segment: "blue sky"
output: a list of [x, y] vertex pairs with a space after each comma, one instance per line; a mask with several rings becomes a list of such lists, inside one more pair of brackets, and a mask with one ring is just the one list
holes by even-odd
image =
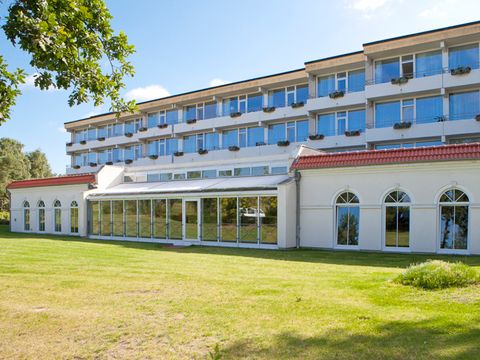
[[[353, 0], [328, 1], [312, 0], [244, 0], [240, 1], [226, 0], [214, 1], [182, 0], [106, 0], [114, 19], [113, 24], [115, 30], [123, 30], [136, 48], [136, 54], [130, 58], [136, 69], [136, 77], [126, 79], [125, 97], [141, 101], [168, 95], [303, 67], [305, 61], [360, 50], [362, 43], [472, 21], [479, 20], [480, 4], [479, 0], [437, 0], [433, 1]], [[63, 123], [107, 111], [108, 104], [99, 109], [87, 104], [71, 108], [67, 104], [68, 92], [55, 90], [41, 91], [33, 87], [30, 80], [22, 89], [23, 93], [13, 111], [12, 119], [0, 127], [0, 137], [12, 137], [24, 143], [27, 151], [39, 148], [46, 153], [55, 173], [64, 173], [68, 158], [65, 154], [65, 143], [69, 137], [63, 130]], [[0, 51], [12, 67], [25, 67], [30, 75], [35, 72], [28, 67], [28, 56], [16, 49], [0, 33]]]

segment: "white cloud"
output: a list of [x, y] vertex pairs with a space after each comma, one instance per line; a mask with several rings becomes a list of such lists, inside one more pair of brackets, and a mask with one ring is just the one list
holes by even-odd
[[374, 11], [384, 6], [389, 0], [351, 0], [349, 6], [350, 8], [364, 12], [369, 12]]
[[216, 79], [212, 79], [209, 84], [211, 88], [212, 87], [223, 85], [228, 83], [229, 81], [224, 80], [219, 78], [214, 78]]
[[441, 9], [441, 7], [437, 6], [433, 6], [433, 7], [425, 9], [418, 14], [419, 17], [432, 19], [433, 18], [440, 18], [445, 17], [449, 14], [448, 13], [445, 9]]
[[58, 132], [63, 133], [67, 133], [66, 129], [62, 126], [58, 127], [57, 128]]
[[132, 100], [141, 101], [145, 101], [165, 97], [171, 95], [163, 86], [159, 85], [148, 85], [150, 86], [141, 87], [133, 89], [129, 91], [125, 94], [125, 99], [128, 101]]

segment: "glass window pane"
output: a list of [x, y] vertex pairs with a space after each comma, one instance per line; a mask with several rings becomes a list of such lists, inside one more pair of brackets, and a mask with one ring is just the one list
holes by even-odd
[[359, 130], [362, 132], [365, 130], [366, 122], [365, 110], [361, 109], [363, 110], [359, 110], [349, 111], [348, 116], [348, 130], [351, 131]]
[[112, 202], [113, 224], [113, 236], [119, 236], [123, 237], [124, 235], [123, 209], [123, 201], [121, 200], [113, 200]]
[[245, 167], [241, 168], [235, 168], [234, 171], [234, 176], [250, 176], [251, 174], [251, 168], [249, 167]]
[[255, 166], [257, 167], [252, 167], [252, 176], [257, 176], [268, 175], [269, 171], [269, 170], [268, 166]]
[[101, 235], [104, 236], [111, 236], [111, 218], [110, 211], [111, 213], [110, 205], [110, 201], [102, 201], [101, 204]]
[[92, 201], [90, 202], [91, 224], [90, 233], [96, 235], [100, 234], [99, 215], [99, 202], [97, 201]]
[[455, 222], [454, 249], [465, 250], [467, 249], [468, 229], [468, 206], [455, 206]]
[[386, 207], [385, 239], [385, 246], [390, 247], [397, 247], [397, 207], [388, 206], [390, 207]]
[[207, 198], [202, 200], [202, 241], [217, 241], [218, 217], [218, 204], [216, 198]]
[[248, 112], [260, 111], [263, 107], [263, 94], [259, 93], [261, 94], [248, 95], [248, 109], [247, 107]]
[[277, 144], [278, 141], [284, 141], [286, 136], [286, 129], [285, 131], [286, 123], [282, 123], [280, 124], [269, 125], [268, 130], [268, 144]]
[[78, 233], [78, 207], [72, 207], [70, 210], [70, 232], [73, 233]]
[[239, 214], [240, 218], [240, 242], [250, 242], [257, 243], [257, 226], [258, 210], [257, 197], [249, 197], [247, 198], [239, 198], [240, 204]]
[[416, 99], [416, 123], [418, 124], [434, 122], [438, 121], [439, 117], [443, 116], [443, 100], [442, 96], [435, 96], [431, 97], [420, 98]]
[[157, 126], [159, 123], [159, 114], [158, 112], [156, 113], [152, 113], [148, 114], [148, 119], [147, 124], [148, 122], [148, 128], [152, 128]]
[[55, 229], [54, 227], [55, 232], [61, 232], [61, 209], [57, 208], [55, 208], [54, 211], [54, 215]]
[[398, 218], [397, 222], [398, 226], [398, 234], [397, 247], [409, 247], [409, 241], [410, 219], [410, 208], [407, 206], [402, 206], [397, 208], [398, 210]]
[[276, 196], [270, 196], [266, 197], [260, 197], [260, 208], [259, 212], [260, 230], [260, 239], [261, 243], [268, 244], [277, 244], [277, 209], [278, 205]]
[[323, 135], [326, 136], [331, 136], [335, 135], [336, 132], [335, 127], [335, 113], [329, 113], [331, 114], [326, 114], [318, 115], [317, 124], [317, 134]]
[[196, 111], [196, 105], [192, 105], [194, 106], [189, 106], [185, 107], [184, 112], [185, 112], [184, 116], [186, 121], [188, 120], [192, 120], [197, 119], [196, 116], [197, 112]]
[[232, 130], [228, 130], [223, 132], [222, 134], [223, 146], [224, 148], [228, 148], [230, 146], [238, 146], [238, 130], [236, 129]]
[[335, 91], [335, 75], [330, 75], [323, 77], [319, 77], [317, 81], [317, 97], [322, 97], [329, 96], [329, 94]]
[[302, 120], [296, 122], [296, 141], [299, 142], [307, 141], [308, 140], [309, 132], [309, 125], [308, 120]]
[[308, 84], [304, 84], [306, 85], [297, 85], [296, 90], [296, 102], [299, 103], [301, 102], [306, 103], [308, 99]]
[[400, 77], [400, 73], [399, 58], [393, 58], [391, 59], [383, 60], [375, 62], [375, 83], [381, 83], [390, 82], [392, 79]]
[[192, 153], [196, 152], [196, 135], [192, 135], [188, 136], [184, 136], [183, 141], [183, 151], [186, 153]]
[[433, 51], [419, 54], [416, 54], [416, 73], [415, 77], [422, 77], [436, 75], [442, 73], [442, 56], [441, 49], [437, 51]]
[[454, 69], [460, 67], [470, 67], [473, 69], [479, 69], [479, 50], [478, 43], [474, 44], [467, 45], [451, 48], [449, 50], [449, 69]]
[[139, 214], [138, 218], [139, 222], [139, 237], [146, 238], [151, 238], [151, 200], [138, 200], [138, 210]]
[[196, 240], [198, 239], [198, 201], [194, 200], [194, 201], [187, 200], [189, 201], [185, 201], [185, 239]]
[[375, 104], [375, 128], [387, 127], [392, 127], [395, 123], [400, 122], [400, 101], [395, 101], [393, 102], [379, 103]]
[[152, 235], [156, 238], [167, 238], [166, 229], [166, 199], [154, 199], [153, 202], [153, 210], [154, 214], [153, 221], [154, 222], [153, 227], [154, 234]]
[[454, 243], [454, 206], [440, 206], [441, 216], [440, 223], [441, 229], [441, 233], [440, 248], [445, 249], [453, 249]]
[[361, 70], [351, 71], [348, 74], [348, 90], [349, 92], [353, 92], [364, 91], [365, 83], [365, 72], [362, 68]]
[[473, 91], [469, 92], [466, 92], [454, 94], [450, 94], [449, 99], [449, 116], [450, 120], [470, 119], [474, 117], [480, 113], [480, 95], [479, 91]]
[[220, 198], [221, 208], [221, 241], [230, 242], [235, 242], [237, 239], [237, 198]]
[[166, 123], [169, 124], [174, 124], [178, 123], [178, 111], [176, 110], [168, 110], [170, 111], [166, 111]]
[[289, 171], [288, 170], [286, 166], [280, 166], [276, 167], [272, 167], [271, 169], [271, 173], [272, 175], [277, 174], [285, 174]]
[[137, 237], [137, 201], [135, 200], [125, 200], [125, 233], [127, 237]]
[[[43, 208], [41, 209], [39, 209], [39, 231], [45, 231], [45, 209]], [[97, 227], [95, 228], [96, 232], [93, 234], [99, 234], [100, 229], [99, 226], [99, 222], [98, 218], [99, 214], [98, 205], [97, 203], [95, 209], [97, 218], [96, 223]]]
[[356, 206], [352, 207], [349, 207], [349, 237], [348, 241], [349, 241], [348, 245], [358, 245], [359, 231], [359, 220], [360, 208]]
[[206, 119], [215, 118], [217, 115], [217, 103], [215, 102], [208, 102], [210, 103], [205, 103], [204, 110], [204, 118]]
[[217, 176], [217, 171], [215, 170], [203, 170], [202, 173], [202, 178], [216, 178]]
[[182, 213], [183, 215], [182, 206], [182, 199], [168, 199], [169, 209], [169, 221], [168, 225], [169, 233], [169, 239], [183, 239], [182, 224]]
[[253, 146], [257, 146], [264, 143], [264, 128], [262, 127], [252, 127], [247, 129], [248, 135], [248, 145], [249, 147]]
[[285, 102], [285, 89], [279, 89], [277, 90], [271, 91], [269, 95], [269, 106], [275, 107], [277, 108], [281, 107], [285, 107], [286, 103]]

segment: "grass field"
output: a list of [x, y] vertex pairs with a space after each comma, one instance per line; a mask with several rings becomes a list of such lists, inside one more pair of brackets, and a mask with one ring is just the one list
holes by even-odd
[[[62, 237], [11, 234], [0, 226], [0, 358], [63, 359], [117, 358], [206, 359], [217, 343], [224, 359], [250, 358], [257, 359], [478, 359], [480, 355], [480, 287], [434, 291], [425, 291], [394, 284], [389, 280], [410, 264], [434, 257], [428, 256], [302, 250], [274, 251], [190, 247], [177, 248], [148, 244], [104, 242]], [[480, 257], [461, 258], [480, 270]]]

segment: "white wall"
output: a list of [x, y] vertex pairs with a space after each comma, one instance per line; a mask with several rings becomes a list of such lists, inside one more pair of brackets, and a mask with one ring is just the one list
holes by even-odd
[[277, 223], [278, 245], [279, 248], [291, 248], [296, 246], [296, 188], [295, 181], [292, 180], [278, 186], [278, 204]]
[[352, 168], [342, 168], [307, 170], [302, 171], [300, 190], [301, 208], [301, 246], [307, 247], [330, 248], [335, 247], [335, 224], [334, 203], [337, 195], [346, 190], [353, 192], [360, 198], [360, 215], [359, 244], [357, 248], [363, 250], [384, 250], [384, 213], [383, 198], [389, 191], [399, 189], [408, 193], [412, 200], [410, 218], [410, 252], [438, 252], [439, 234], [439, 220], [438, 199], [440, 194], [447, 189], [454, 187], [464, 190], [470, 199], [469, 220], [469, 253], [480, 254], [480, 188], [480, 161], [456, 161], [436, 163], [371, 166]]

